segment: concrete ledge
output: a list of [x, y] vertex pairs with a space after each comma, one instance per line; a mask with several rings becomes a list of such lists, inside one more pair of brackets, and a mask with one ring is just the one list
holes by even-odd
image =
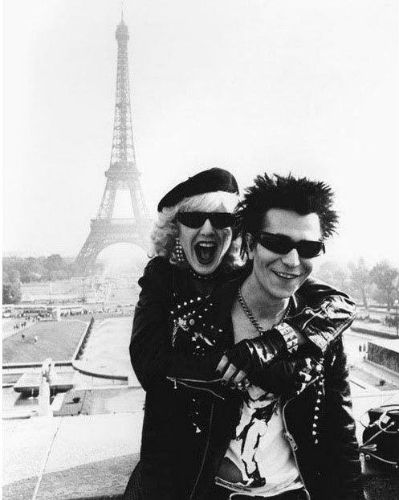
[[114, 374], [107, 372], [101, 371], [95, 366], [91, 365], [84, 361], [77, 360], [72, 363], [73, 368], [83, 374], [86, 375], [98, 378], [108, 379], [112, 379], [124, 381], [128, 381], [128, 375]]
[[372, 326], [368, 327], [362, 327], [355, 325], [351, 324], [353, 325], [349, 328], [354, 332], [382, 338], [394, 340], [399, 340], [399, 337], [395, 334], [393, 333], [383, 332], [375, 330]]
[[73, 500], [81, 498], [116, 498], [123, 493], [131, 473], [137, 462], [141, 439], [142, 411], [133, 413], [93, 415], [57, 418], [37, 417], [33, 419], [7, 421], [3, 421], [4, 448], [8, 459], [3, 465], [3, 500], [31, 499], [36, 488], [36, 500]]
[[[37, 500], [53, 500], [58, 499], [79, 500], [110, 499], [121, 498], [131, 473], [139, 459], [138, 454], [134, 454], [95, 462], [44, 474], [38, 488]], [[30, 499], [39, 478], [32, 477], [3, 486], [3, 500]]]
[[[42, 363], [34, 362], [30, 362], [32, 363], [6, 363], [1, 366], [3, 366], [3, 370], [26, 369], [35, 368], [40, 368], [42, 367]], [[65, 361], [54, 361], [54, 366], [57, 367], [62, 367], [60, 366], [68, 367], [72, 366], [72, 362], [67, 360], [63, 360]]]
[[94, 317], [92, 317], [84, 333], [81, 338], [75, 351], [72, 357], [73, 360], [79, 359], [83, 353], [88, 340], [92, 330], [94, 322]]

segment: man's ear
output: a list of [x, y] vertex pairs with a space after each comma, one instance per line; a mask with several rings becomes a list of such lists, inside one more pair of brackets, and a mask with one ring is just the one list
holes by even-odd
[[249, 233], [247, 233], [246, 236], [246, 242], [248, 258], [251, 259], [253, 259], [253, 255], [254, 249], [256, 245], [256, 242], [252, 235]]

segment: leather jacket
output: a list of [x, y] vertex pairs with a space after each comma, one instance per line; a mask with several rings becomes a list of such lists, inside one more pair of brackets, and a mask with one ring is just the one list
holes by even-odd
[[[207, 297], [197, 296], [190, 287], [190, 280], [185, 273], [160, 258], [154, 258], [149, 264], [140, 283], [142, 290], [135, 314], [130, 350], [133, 367], [146, 392], [146, 400], [140, 462], [133, 473], [124, 498], [168, 500], [204, 499], [209, 497], [214, 478], [234, 431], [239, 415], [241, 395], [212, 381], [215, 377], [214, 369], [224, 350], [233, 344], [231, 309], [238, 287], [247, 275], [249, 269], [223, 277], [226, 282]], [[308, 280], [292, 298], [289, 317], [285, 320], [290, 327], [301, 329], [309, 341], [305, 345], [266, 365], [263, 387], [282, 395], [286, 436], [291, 446], [305, 485], [312, 500], [334, 500], [362, 498], [358, 485], [360, 470], [352, 416], [346, 365], [340, 333], [353, 322], [354, 304], [347, 296], [325, 285]]]

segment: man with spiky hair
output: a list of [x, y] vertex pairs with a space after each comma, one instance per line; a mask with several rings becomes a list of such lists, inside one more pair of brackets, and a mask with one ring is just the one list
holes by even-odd
[[278, 343], [279, 324], [306, 308], [306, 287], [302, 286], [311, 274], [315, 258], [325, 252], [325, 241], [335, 230], [338, 218], [333, 206], [333, 191], [325, 183], [292, 176], [265, 175], [256, 178], [253, 186], [247, 189], [246, 194], [237, 211], [240, 220], [243, 246], [252, 264], [249, 274], [235, 288], [232, 294], [231, 316], [234, 340], [234, 346], [227, 350], [217, 368], [224, 382], [240, 385], [247, 381], [237, 413], [231, 420], [234, 426], [216, 474], [216, 490], [214, 498], [220, 500], [231, 498], [338, 500], [364, 498], [359, 484], [360, 470], [354, 422], [351, 413], [351, 403], [345, 354], [340, 336], [320, 355], [306, 343], [304, 347], [292, 346], [285, 366], [297, 371], [303, 359], [303, 349], [308, 349], [306, 381], [298, 390], [290, 394], [280, 387], [277, 391], [273, 377], [276, 361], [271, 362], [270, 342], [266, 345], [265, 336], [274, 335]]

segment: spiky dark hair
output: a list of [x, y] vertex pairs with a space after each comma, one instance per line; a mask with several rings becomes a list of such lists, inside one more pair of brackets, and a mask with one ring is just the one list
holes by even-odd
[[334, 194], [330, 186], [321, 181], [313, 181], [305, 177], [297, 178], [292, 175], [282, 176], [275, 174], [271, 176], [266, 174], [255, 177], [253, 185], [246, 189], [244, 197], [236, 209], [243, 243], [247, 234], [256, 235], [261, 228], [264, 216], [269, 209], [277, 208], [296, 212], [300, 215], [307, 215], [315, 212], [319, 217], [323, 240], [335, 233], [338, 220], [338, 214], [333, 208]]

